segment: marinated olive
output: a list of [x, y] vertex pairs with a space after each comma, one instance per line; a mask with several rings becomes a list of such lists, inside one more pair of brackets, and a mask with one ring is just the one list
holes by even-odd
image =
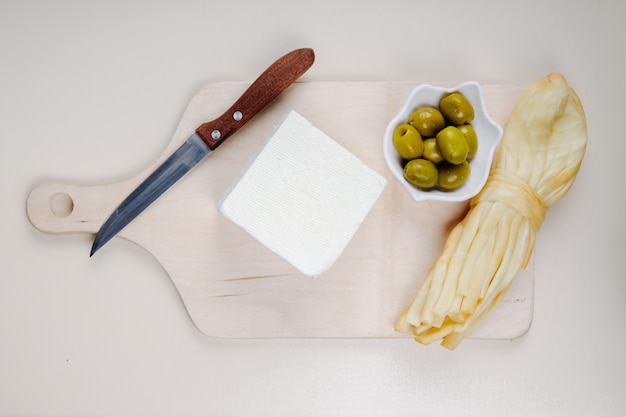
[[445, 190], [455, 189], [464, 183], [470, 175], [471, 169], [469, 162], [465, 161], [457, 165], [446, 162], [443, 162], [439, 167], [439, 187]]
[[439, 132], [436, 137], [436, 142], [441, 154], [446, 161], [453, 164], [460, 164], [467, 159], [468, 151], [468, 145], [464, 135], [456, 126], [448, 126]]
[[438, 164], [444, 160], [444, 159], [439, 150], [435, 138], [430, 138], [423, 141], [424, 142], [423, 157], [428, 160], [436, 164]]
[[430, 107], [424, 107], [413, 112], [409, 118], [409, 123], [414, 126], [423, 137], [434, 137], [438, 131], [445, 127], [445, 120], [443, 114], [438, 109]]
[[437, 168], [432, 162], [425, 159], [420, 158], [418, 159], [413, 159], [406, 164], [404, 170], [404, 177], [412, 184], [420, 188], [432, 188], [437, 184], [439, 175]]
[[475, 156], [478, 149], [478, 141], [476, 132], [472, 125], [467, 124], [458, 126], [456, 127], [462, 132], [466, 139], [468, 146], [468, 154], [467, 158], [471, 158]]
[[440, 102], [439, 107], [442, 114], [454, 125], [462, 125], [471, 122], [474, 118], [474, 111], [473, 107], [466, 97], [459, 93], [453, 93], [443, 97]]
[[422, 138], [416, 128], [409, 124], [400, 124], [395, 130], [393, 136], [393, 141], [395, 149], [401, 157], [408, 160], [417, 158], [421, 156], [424, 148], [424, 144]]
[[476, 131], [470, 123], [474, 120], [474, 108], [464, 95], [458, 91], [444, 94], [439, 101], [439, 107], [425, 107], [419, 108], [412, 113], [407, 121], [397, 127], [393, 135], [393, 142], [396, 150], [404, 160], [408, 161], [404, 166], [404, 177], [410, 183], [422, 189], [428, 189], [436, 187], [442, 190], [451, 190], [458, 187], [466, 181], [470, 175], [471, 169], [469, 162], [477, 153], [479, 145]]

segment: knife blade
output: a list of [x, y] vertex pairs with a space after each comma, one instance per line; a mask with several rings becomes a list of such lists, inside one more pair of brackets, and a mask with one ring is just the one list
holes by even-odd
[[200, 125], [190, 137], [133, 191], [120, 204], [102, 225], [94, 239], [90, 254], [92, 256], [172, 186], [248, 121], [257, 114], [311, 67], [315, 58], [314, 51], [309, 47], [294, 50], [278, 59], [271, 65], [255, 80], [235, 103], [218, 118]]

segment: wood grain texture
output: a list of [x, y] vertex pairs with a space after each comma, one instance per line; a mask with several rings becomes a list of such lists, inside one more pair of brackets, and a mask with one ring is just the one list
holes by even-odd
[[[245, 338], [333, 337], [348, 338], [408, 337], [393, 332], [395, 320], [417, 290], [451, 229], [467, 210], [467, 203], [415, 202], [387, 169], [382, 155], [382, 136], [387, 123], [399, 109], [416, 82], [308, 82], [294, 84], [149, 208], [118, 235], [145, 248], [163, 266], [176, 286], [191, 318], [200, 331], [214, 337]], [[295, 110], [390, 181], [382, 195], [334, 266], [315, 280], [308, 278], [217, 212], [215, 205], [281, 119], [291, 110]], [[131, 179], [110, 185], [84, 186], [49, 184], [33, 189], [27, 200], [27, 213], [32, 224], [44, 233], [95, 233], [119, 202], [204, 122], [215, 119], [240, 96], [248, 84], [235, 81], [207, 85], [192, 98], [171, 141], [160, 160], [147, 170]], [[523, 335], [530, 328], [534, 290], [533, 261], [526, 270], [521, 271], [504, 299], [472, 334], [473, 338], [512, 339]], [[488, 109], [493, 119], [504, 126], [521, 90], [510, 86], [484, 85], [484, 92]], [[54, 215], [50, 201], [57, 194], [70, 196], [74, 208], [65, 218]], [[115, 250], [114, 239], [105, 250]]]

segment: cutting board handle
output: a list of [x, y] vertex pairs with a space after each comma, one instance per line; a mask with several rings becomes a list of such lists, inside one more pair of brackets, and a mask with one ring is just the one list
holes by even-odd
[[[112, 210], [111, 205], [102, 203], [110, 200], [102, 197], [109, 194], [116, 195], [118, 191], [116, 185], [96, 186], [81, 186], [56, 183], [51, 183], [36, 187], [30, 193], [27, 199], [26, 206], [27, 215], [32, 225], [42, 232], [52, 234], [81, 233], [96, 233], [106, 215]], [[114, 203], [117, 198], [113, 198]]]

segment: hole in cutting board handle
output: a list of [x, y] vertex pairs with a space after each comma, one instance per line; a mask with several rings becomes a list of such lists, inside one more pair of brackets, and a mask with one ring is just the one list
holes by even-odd
[[64, 193], [57, 193], [50, 197], [49, 202], [49, 206], [51, 211], [56, 217], [61, 218], [65, 218], [69, 216], [73, 211], [74, 207], [74, 202], [68, 194]]

